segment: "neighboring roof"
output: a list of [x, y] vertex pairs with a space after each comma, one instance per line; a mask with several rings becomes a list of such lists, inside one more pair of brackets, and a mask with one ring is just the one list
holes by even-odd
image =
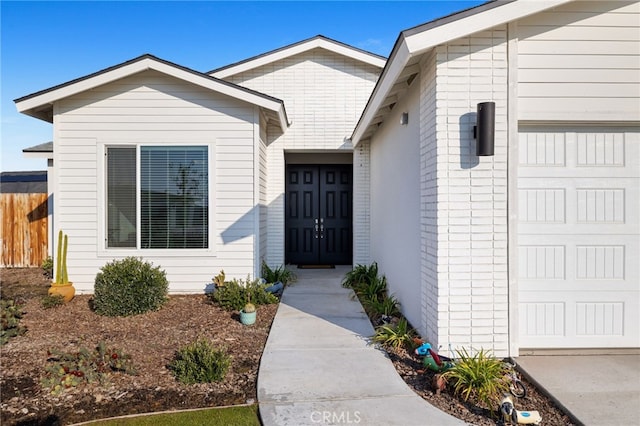
[[53, 151], [53, 143], [54, 142], [51, 141], [23, 149], [23, 153], [52, 153]]
[[15, 172], [4, 172], [0, 173], [0, 193], [47, 193], [47, 171], [19, 171]]
[[145, 54], [133, 59], [77, 79], [19, 98], [15, 100], [18, 111], [49, 122], [53, 121], [52, 114], [53, 102], [146, 70], [154, 70], [208, 89], [258, 106], [265, 110], [267, 117], [276, 121], [283, 131], [288, 127], [288, 121], [283, 101], [256, 91], [239, 86], [156, 57], [149, 54]]
[[321, 48], [365, 63], [379, 68], [383, 68], [386, 62], [386, 58], [382, 56], [357, 48], [348, 45], [326, 37], [318, 34], [317, 36], [265, 53], [248, 59], [213, 70], [207, 73], [218, 78], [224, 78], [280, 60], [289, 57], [317, 48]]
[[510, 22], [567, 3], [573, 0], [494, 0], [444, 17], [401, 32], [395, 44], [391, 54], [354, 131], [351, 138], [354, 146], [373, 135], [386, 116], [419, 71], [419, 59], [422, 54], [437, 46], [477, 32]]
[[53, 159], [53, 142], [49, 142], [43, 143], [38, 145], [26, 148], [22, 150], [24, 157], [29, 158], [38, 158]]

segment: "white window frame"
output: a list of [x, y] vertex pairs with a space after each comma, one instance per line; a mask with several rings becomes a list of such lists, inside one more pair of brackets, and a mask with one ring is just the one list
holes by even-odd
[[[98, 257], [107, 258], [133, 256], [150, 257], [200, 256], [205, 255], [209, 256], [217, 254], [215, 248], [216, 244], [215, 233], [216, 223], [215, 218], [216, 214], [215, 173], [215, 142], [201, 141], [177, 142], [175, 140], [141, 141], [128, 140], [130, 141], [106, 141], [98, 143], [99, 147], [97, 151], [98, 159], [98, 172], [102, 182], [98, 187]], [[208, 174], [208, 195], [209, 199], [208, 224], [208, 248], [198, 249], [145, 249], [139, 248], [141, 240], [141, 226], [140, 188], [141, 178], [140, 152], [142, 146], [207, 146]], [[134, 146], [136, 150], [136, 244], [137, 248], [107, 247], [108, 208], [107, 195], [107, 160], [106, 156], [108, 148], [125, 148]]]

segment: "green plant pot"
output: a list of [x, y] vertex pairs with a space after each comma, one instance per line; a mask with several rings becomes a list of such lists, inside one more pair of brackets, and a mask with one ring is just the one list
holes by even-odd
[[246, 313], [242, 310], [240, 310], [240, 320], [242, 324], [246, 325], [250, 325], [255, 324], [257, 311], [256, 312]]

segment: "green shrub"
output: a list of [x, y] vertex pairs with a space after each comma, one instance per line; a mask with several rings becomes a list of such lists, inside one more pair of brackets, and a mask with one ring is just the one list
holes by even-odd
[[218, 287], [210, 296], [215, 303], [227, 310], [241, 310], [249, 299], [254, 305], [272, 304], [278, 302], [278, 298], [265, 290], [268, 284], [260, 284], [260, 280], [251, 280], [248, 276], [246, 280], [234, 280], [226, 282], [223, 287]]
[[381, 344], [386, 347], [399, 348], [403, 346], [410, 348], [413, 344], [413, 339], [416, 335], [415, 330], [409, 326], [408, 322], [405, 318], [401, 318], [396, 324], [383, 325], [376, 328], [376, 332], [373, 337], [373, 341]]
[[44, 274], [47, 278], [52, 279], [53, 277], [53, 271], [54, 265], [53, 260], [51, 256], [49, 256], [42, 262], [41, 267], [44, 272]]
[[6, 344], [9, 340], [9, 339], [20, 335], [26, 333], [26, 328], [19, 324], [23, 314], [22, 306], [18, 305], [12, 300], [0, 300], [1, 321], [0, 340], [0, 346]]
[[362, 298], [361, 301], [365, 310], [372, 321], [380, 317], [387, 318], [400, 316], [399, 303], [397, 299], [392, 296], [387, 296], [386, 294], [381, 298], [377, 296], [369, 298]]
[[368, 284], [372, 282], [378, 278], [378, 265], [374, 261], [370, 266], [362, 265], [358, 265], [352, 270], [348, 272], [342, 282], [343, 287], [347, 288], [351, 288], [357, 290], [360, 286], [364, 284]]
[[41, 300], [41, 304], [44, 309], [48, 309], [63, 305], [64, 303], [64, 296], [57, 294], [53, 294], [55, 295], [48, 295], [44, 296]]
[[54, 349], [48, 351], [48, 360], [49, 364], [45, 369], [46, 374], [41, 383], [44, 388], [49, 389], [55, 394], [59, 394], [67, 388], [77, 386], [84, 383], [105, 382], [109, 373], [118, 371], [128, 374], [135, 374], [135, 370], [131, 361], [131, 357], [116, 349], [107, 349], [103, 341], [92, 351], [82, 347], [79, 351], [69, 353]]
[[272, 270], [264, 261], [262, 264], [262, 277], [267, 283], [272, 284], [278, 282], [282, 282], [285, 286], [296, 281], [297, 278], [294, 272], [288, 269], [283, 265], [279, 266]]
[[380, 277], [376, 276], [365, 282], [360, 283], [355, 290], [355, 291], [360, 297], [365, 299], [382, 301], [386, 297], [387, 289], [387, 280], [385, 276]]
[[509, 392], [509, 387], [507, 382], [504, 378], [506, 373], [504, 363], [500, 360], [490, 356], [490, 352], [481, 350], [472, 356], [464, 348], [461, 350], [456, 350], [458, 358], [451, 369], [442, 374], [447, 382], [453, 386], [455, 394], [461, 395], [465, 401], [471, 400], [477, 404], [482, 405], [492, 411], [498, 405], [501, 398], [504, 394]]
[[116, 260], [103, 266], [95, 279], [93, 307], [98, 314], [109, 316], [127, 316], [139, 314], [158, 309], [167, 301], [168, 285], [165, 272], [158, 267], [154, 267], [150, 263], [134, 257], [128, 257], [122, 260]]
[[177, 351], [174, 361], [169, 366], [169, 368], [180, 382], [188, 384], [216, 382], [222, 380], [225, 376], [231, 363], [231, 359], [224, 349], [218, 349], [210, 342], [204, 339], [200, 339]]

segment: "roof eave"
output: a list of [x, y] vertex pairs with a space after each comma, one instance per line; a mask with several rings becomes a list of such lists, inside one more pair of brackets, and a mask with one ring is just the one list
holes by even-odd
[[386, 62], [386, 58], [336, 41], [323, 36], [317, 36], [262, 54], [206, 73], [218, 78], [225, 78], [289, 57], [303, 53], [316, 48], [320, 48], [349, 57], [379, 68], [383, 68]]
[[467, 35], [510, 22], [572, 1], [574, 0], [552, 0], [522, 1], [513, 0], [508, 2], [498, 1], [492, 1], [401, 32], [380, 78], [377, 83], [356, 127], [351, 137], [353, 145], [357, 147], [360, 142], [367, 139], [375, 132], [370, 129], [373, 118], [378, 115], [380, 107], [410, 59], [423, 54], [438, 46]]
[[145, 55], [138, 58], [93, 74], [20, 98], [14, 101], [19, 112], [51, 122], [53, 121], [52, 110], [54, 102], [92, 89], [99, 86], [149, 70], [154, 70], [194, 84], [199, 86], [272, 111], [280, 116], [280, 125], [284, 132], [287, 120], [283, 101], [279, 99], [221, 80], [149, 55]]

